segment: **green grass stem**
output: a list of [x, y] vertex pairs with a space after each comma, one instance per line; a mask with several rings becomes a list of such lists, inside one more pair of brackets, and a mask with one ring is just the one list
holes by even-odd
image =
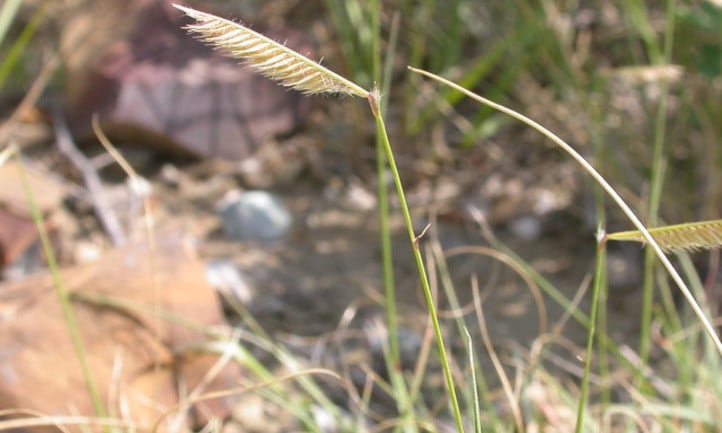
[[[379, 204], [380, 243], [381, 250], [386, 320], [388, 335], [388, 350], [384, 352], [390, 382], [393, 389], [393, 394], [400, 417], [406, 421], [410, 421], [413, 411], [413, 403], [410, 399], [409, 390], [400, 365], [400, 354], [398, 338], [398, 317], [396, 309], [396, 295], [393, 265], [393, 253], [391, 237], [388, 186], [386, 179], [387, 161], [381, 130], [377, 129], [376, 138], [376, 147], [377, 196]], [[372, 21], [372, 73], [374, 82], [381, 82], [384, 70], [383, 65], [393, 61], [393, 44], [389, 49], [383, 62], [381, 48], [381, 28], [380, 23], [381, 7], [380, 0], [372, 0], [370, 4]], [[410, 433], [418, 431], [413, 422], [404, 422], [396, 427], [397, 431], [401, 428]], [[384, 116], [386, 111], [384, 101], [379, 101], [380, 116]], [[387, 90], [390, 85], [390, 81], [384, 81]]]
[[461, 412], [446, 350], [436, 309], [424, 263], [420, 251], [419, 244], [421, 240], [416, 236], [400, 175], [395, 160], [393, 150], [390, 143], [383, 118], [381, 114], [380, 99], [379, 91], [375, 90], [370, 93], [368, 98], [371, 110], [375, 118], [377, 126], [382, 135], [384, 148], [395, 186], [404, 221], [418, 271], [435, 337], [446, 384], [450, 399], [450, 403], [458, 432], [463, 433], [464, 429]]
[[[666, 122], [669, 93], [669, 84], [665, 79], [660, 84], [660, 97], [656, 115], [652, 162], [652, 168], [650, 176], [650, 189], [647, 213], [647, 225], [652, 228], [658, 225], [658, 217], [663, 188], [666, 159], [664, 155], [664, 144], [666, 133]], [[643, 297], [640, 328], [639, 355], [643, 366], [648, 363], [651, 344], [650, 335], [654, 286], [654, 267], [655, 263], [653, 250], [647, 248], [645, 252], [643, 290]], [[662, 54], [655, 43], [644, 38], [649, 50], [653, 50], [656, 62], [667, 65], [671, 60], [674, 28], [675, 0], [667, 0], [666, 22]], [[647, 24], [642, 26], [641, 29], [648, 29], [652, 26], [645, 20]], [[646, 13], [639, 15], [646, 17]]]
[[464, 335], [467, 343], [471, 380], [471, 384], [473, 395], [473, 410], [474, 432], [477, 433], [482, 433], [481, 414], [480, 410], [481, 406], [479, 394], [479, 388], [477, 382], [477, 368], [474, 356], [474, 348], [471, 336], [467, 328], [464, 328]]
[[[608, 310], [607, 312], [609, 287], [608, 288], [607, 257], [606, 245], [602, 245], [597, 251], [597, 256], [594, 260], [600, 260], [604, 261], [604, 265], [600, 272], [596, 273], [594, 279], [594, 291], [599, 285], [599, 294], [597, 318], [595, 322], [595, 334], [598, 344], [598, 369], [600, 378], [603, 383], [610, 383], [611, 376], [609, 355], [610, 351], [604, 343], [607, 338], [608, 332]], [[600, 393], [600, 398], [602, 407], [608, 406], [612, 401], [611, 390], [609, 386], [603, 386]], [[633, 369], [636, 374], [641, 375], [644, 369], [638, 367]], [[599, 227], [605, 227], [600, 224]]]
[[597, 316], [602, 292], [607, 289], [604, 286], [604, 275], [606, 272], [606, 253], [604, 244], [602, 243], [603, 235], [601, 227], [599, 230], [598, 243], [600, 246], [597, 251], [595, 262], [595, 270], [594, 285], [591, 302], [590, 315], [587, 338], [587, 344], [585, 354], [583, 376], [582, 376], [576, 424], [575, 433], [582, 433], [582, 429], [584, 422], [584, 417], [588, 394], [589, 382], [589, 376], [594, 353], [593, 349], [594, 343], [597, 339], [595, 335], [597, 323]]

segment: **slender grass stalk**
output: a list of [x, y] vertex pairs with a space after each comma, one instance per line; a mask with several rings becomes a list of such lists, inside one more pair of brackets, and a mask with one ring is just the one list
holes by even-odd
[[[160, 291], [158, 277], [156, 270], [157, 260], [157, 244], [153, 225], [155, 220], [152, 207], [148, 195], [143, 195], [144, 219], [143, 217], [146, 240], [149, 250], [148, 254], [149, 266], [149, 277], [151, 285], [152, 299], [155, 310], [160, 310]], [[134, 184], [138, 185], [143, 181], [131, 165], [115, 147], [105, 133], [102, 131], [97, 114], [92, 115], [91, 125], [93, 130], [101, 144], [114, 159]], [[153, 325], [155, 335], [160, 341], [160, 336], [161, 324], [155, 315]], [[159, 360], [155, 360], [154, 367], [156, 370], [160, 367]]]
[[[601, 382], [607, 384], [612, 383], [610, 379], [610, 351], [605, 343], [608, 333], [608, 297], [609, 293], [608, 280], [608, 270], [605, 266], [600, 277], [604, 280], [600, 281], [602, 289], [600, 295], [596, 337], [598, 341], [598, 369]], [[606, 166], [609, 154], [609, 150], [603, 141], [600, 126], [602, 122], [602, 113], [597, 108], [597, 104], [590, 104], [592, 122], [591, 141], [594, 160], [602, 167]], [[604, 191], [599, 185], [595, 184], [592, 187], [595, 220], [598, 227], [607, 227], [606, 203]], [[612, 403], [611, 389], [610, 385], [604, 385], [600, 392], [600, 401], [603, 411]], [[606, 253], [606, 242], [602, 248], [597, 248], [597, 254]], [[634, 374], [643, 374], [642, 369], [637, 367]]]
[[[438, 231], [434, 229], [437, 225], [435, 217], [430, 223], [429, 238], [427, 249], [428, 252], [426, 262], [433, 264], [429, 272], [432, 281], [438, 280], [448, 305], [448, 309], [453, 312], [462, 312], [462, 306], [458, 298], [451, 276], [451, 272], [438, 236]], [[467, 387], [460, 387], [459, 391], [467, 406], [474, 410], [474, 392], [478, 393], [478, 389], [474, 389]], [[468, 333], [465, 324], [465, 319], [463, 314], [453, 314], [455, 324], [456, 324], [458, 335], [464, 336]]]
[[28, 201], [32, 218], [35, 224], [41, 244], [54, 284], [60, 305], [83, 377], [97, 416], [105, 419], [106, 411], [91, 372], [85, 354], [84, 346], [70, 301], [69, 295], [62, 281], [52, 245], [45, 227], [43, 217], [35, 201], [34, 194], [30, 187], [25, 171], [25, 166], [21, 154], [17, 151], [15, 157], [20, 168], [19, 173], [24, 192]]
[[[440, 283], [447, 301], [449, 310], [454, 311], [461, 311], [462, 307], [457, 295], [451, 276], [451, 272], [443, 250], [439, 240], [437, 231], [432, 229], [431, 231], [431, 240], [430, 244], [431, 256], [435, 265]], [[455, 322], [460, 336], [465, 334], [465, 323], [464, 318], [460, 315], [455, 315]], [[432, 220], [432, 225], [435, 226], [436, 222]]]
[[400, 176], [388, 137], [383, 119], [379, 102], [380, 96], [378, 90], [370, 93], [368, 98], [371, 110], [376, 120], [377, 127], [381, 133], [385, 152], [392, 174], [407, 231], [417, 267], [434, 332], [445, 378], [458, 431], [463, 432], [463, 423], [459, 405], [440, 326], [425, 267], [419, 247], [420, 240], [414, 232], [413, 225]]
[[467, 328], [464, 328], [464, 335], [467, 341], [467, 349], [469, 358], [469, 362], [471, 378], [471, 383], [473, 395], [473, 409], [474, 431], [476, 433], [482, 433], [482, 429], [480, 407], [481, 406], [477, 381], [477, 369], [474, 356], [474, 350], [472, 338]]
[[380, 97], [378, 89], [369, 93], [368, 100], [378, 128], [381, 132], [385, 151], [396, 189], [404, 220], [423, 290], [436, 341], [451, 405], [458, 432], [464, 433], [462, 417], [448, 358], [433, 297], [419, 246], [420, 239], [415, 234], [411, 217], [400, 176], [381, 112], [379, 101]]
[[[386, 319], [388, 334], [388, 350], [385, 354], [387, 369], [393, 392], [395, 402], [401, 418], [405, 421], [396, 427], [396, 431], [402, 428], [409, 432], [419, 431], [414, 423], [410, 422], [413, 412], [413, 404], [410, 398], [409, 390], [401, 368], [398, 334], [398, 318], [396, 308], [396, 296], [393, 266], [393, 253], [391, 237], [389, 203], [387, 177], [387, 160], [383, 144], [382, 132], [377, 128], [376, 139], [376, 146], [377, 195], [379, 204], [380, 243], [381, 249]], [[380, 24], [381, 8], [380, 0], [373, 0], [370, 2], [372, 21], [372, 74], [374, 82], [381, 82], [382, 78], [383, 63], [389, 64], [392, 60], [393, 53], [391, 45], [386, 56], [386, 61], [382, 63], [381, 42], [381, 28]], [[386, 111], [384, 101], [378, 101], [381, 107], [379, 115], [383, 117]], [[390, 83], [384, 80], [387, 91]]]
[[389, 217], [389, 207], [388, 188], [386, 180], [386, 173], [387, 161], [380, 132], [378, 132], [376, 139], [377, 196], [379, 204], [380, 241], [382, 261], [382, 268], [384, 283], [385, 308], [389, 339], [389, 352], [390, 358], [389, 375], [396, 386], [395, 380], [400, 372], [400, 356], [398, 340], [398, 321], [396, 309], [396, 299], [391, 236]]
[[[638, 350], [640, 358], [640, 362], [642, 366], [647, 365], [651, 346], [650, 332], [652, 317], [652, 309], [654, 294], [654, 290], [655, 260], [654, 251], [646, 248], [644, 256], [643, 269], [642, 294], [642, 301]], [[651, 228], [657, 225], [662, 186], [662, 155], [656, 155], [659, 149], [655, 143], [655, 155], [651, 179], [651, 186], [649, 198], [647, 223]], [[641, 387], [643, 378], [640, 370], [637, 380], [637, 385]]]
[[[652, 168], [650, 178], [650, 192], [648, 204], [648, 213], [647, 226], [652, 227], [657, 226], [664, 180], [664, 169], [666, 160], [664, 156], [664, 144], [666, 133], [666, 121], [669, 92], [669, 84], [665, 79], [660, 84], [660, 99], [657, 109], [655, 125], [655, 134], [653, 147]], [[651, 344], [650, 337], [650, 331], [652, 319], [652, 310], [654, 282], [654, 255], [651, 249], [645, 250], [644, 271], [643, 297], [640, 328], [639, 355], [643, 366], [648, 363]], [[657, 44], [645, 38], [649, 50], [655, 50], [656, 62], [666, 64], [670, 63], [673, 42], [676, 2], [672, 0], [667, 0], [665, 23], [664, 46], [660, 55]], [[641, 27], [642, 30], [652, 29], [647, 19], [647, 25]], [[639, 10], [643, 10], [643, 6], [639, 5]], [[642, 381], [640, 376], [637, 381]]]
[[[607, 310], [609, 289], [608, 284], [607, 252], [606, 244], [602, 244], [597, 250], [597, 255], [596, 260], [603, 260], [604, 264], [600, 273], [595, 274], [594, 291], [599, 284], [599, 294], [597, 318], [595, 322], [595, 336], [598, 342], [598, 365], [599, 375], [603, 383], [608, 384], [611, 378], [609, 354], [611, 352], [604, 343], [605, 339], [608, 334], [608, 314]], [[612, 399], [610, 386], [604, 385], [600, 392], [600, 399], [602, 407], [606, 407], [612, 403]], [[635, 374], [642, 376], [644, 370], [641, 365], [634, 369]], [[602, 224], [604, 218], [599, 221], [599, 227], [605, 227]], [[599, 209], [600, 213], [604, 213], [603, 209]]]
[[714, 343], [719, 354], [722, 355], [722, 343], [714, 328], [682, 278], [644, 225], [621, 197], [599, 172], [580, 154], [560, 138], [537, 122], [515, 111], [480, 96], [450, 81], [429, 72], [408, 66], [411, 71], [428, 77], [460, 91], [480, 103], [487, 105], [520, 121], [535, 129], [548, 138], [570, 155], [607, 193], [632, 223], [642, 234], [682, 293], [705, 330]]
[[[393, 381], [399, 368], [400, 357], [398, 345], [398, 323], [396, 309], [396, 301], [391, 236], [389, 217], [389, 207], [388, 190], [386, 180], [386, 160], [381, 133], [377, 129], [376, 142], [376, 163], [378, 188], [377, 193], [379, 205], [380, 240], [385, 296], [385, 306], [389, 340], [389, 349], [391, 360], [389, 373]], [[372, 14], [373, 44], [372, 50], [373, 80], [377, 82], [381, 79], [380, 23], [380, 0], [371, 0]]]
[[596, 338], [597, 314], [600, 304], [601, 293], [605, 290], [604, 284], [604, 274], [606, 271], [606, 253], [603, 242], [603, 232], [600, 225], [597, 239], [600, 246], [597, 251], [595, 262], [595, 267], [594, 288], [593, 288], [586, 348], [583, 373], [580, 392], [579, 403], [577, 410], [577, 416], [575, 433], [581, 433], [584, 422], [584, 415], [587, 402], [587, 398], [589, 383], [589, 376], [591, 368], [591, 362], [593, 358], [593, 348]]
[[[679, 252], [676, 256], [682, 270], [689, 281], [689, 284], [695, 294], [699, 298], [706, 298], [705, 289], [705, 284], [701, 279], [698, 272], [695, 267], [689, 254], [685, 252]], [[705, 358], [711, 362], [722, 362], [722, 360], [715, 360], [713, 356], [713, 348], [708, 344], [704, 346], [705, 354]], [[693, 364], [688, 364], [696, 374], [697, 366]], [[704, 306], [709, 314], [711, 306], [709, 303]], [[720, 319], [718, 315], [717, 320], [717, 325], [720, 326]], [[695, 353], [692, 351], [687, 351], [690, 353]]]
[[478, 326], [483, 344], [487, 351], [495, 371], [500, 381], [503, 393], [509, 405], [509, 410], [514, 420], [515, 431], [519, 433], [525, 433], [525, 426], [522, 413], [513, 388], [508, 376], [505, 372], [500, 359], [492, 343], [482, 305], [481, 298], [478, 288], [478, 280], [473, 278], [472, 283], [473, 300]]
[[430, 350], [432, 342], [432, 338], [430, 322], [427, 317], [424, 333], [423, 332], [422, 341], [415, 364], [412, 376], [409, 380], [410, 384], [410, 401], [415, 401], [421, 391], [422, 383], [427, 371], [430, 355]]

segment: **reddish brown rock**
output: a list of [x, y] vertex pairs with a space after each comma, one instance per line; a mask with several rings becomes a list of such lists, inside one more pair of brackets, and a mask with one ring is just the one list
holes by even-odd
[[[172, 8], [167, 0], [115, 0], [106, 2], [95, 2], [68, 27], [63, 44], [69, 67], [67, 106], [75, 132], [88, 135], [92, 113], [99, 113], [105, 131], [117, 140], [148, 146], [185, 156], [189, 155], [229, 160], [240, 160], [248, 156], [267, 140], [275, 136], [288, 134], [302, 124], [308, 110], [303, 97], [280, 87], [240, 65], [237, 60], [227, 58], [194, 40], [181, 28], [187, 22], [180, 12]], [[287, 35], [270, 35], [303, 52], [308, 52], [297, 36]], [[89, 36], [100, 40], [80, 53], [74, 52], [78, 40]]]

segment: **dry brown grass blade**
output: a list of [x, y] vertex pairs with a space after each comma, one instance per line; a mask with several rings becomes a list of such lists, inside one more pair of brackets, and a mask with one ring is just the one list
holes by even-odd
[[[705, 249], [719, 248], [722, 244], [722, 220], [712, 220], [708, 221], [672, 225], [648, 229], [649, 232], [662, 249], [666, 251], [677, 251], [681, 250], [694, 251]], [[606, 240], [646, 242], [640, 231], [630, 231], [618, 232], [607, 235]]]
[[345, 94], [367, 98], [370, 92], [291, 49], [240, 24], [200, 11], [174, 4], [172, 5], [197, 21], [196, 23], [186, 26], [187, 30], [195, 34], [198, 39], [223, 51], [230, 56], [240, 59], [263, 75], [284, 85], [307, 94], [329, 93], [334, 94]]

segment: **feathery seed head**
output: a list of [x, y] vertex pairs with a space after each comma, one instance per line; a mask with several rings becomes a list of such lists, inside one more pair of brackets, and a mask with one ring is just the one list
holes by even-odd
[[199, 40], [223, 51], [228, 55], [241, 60], [263, 75], [278, 82], [282, 85], [309, 94], [329, 93], [336, 94], [346, 94], [365, 98], [369, 95], [368, 91], [293, 50], [263, 35], [235, 22], [179, 5], [172, 5], [194, 19], [196, 23], [186, 26], [187, 30], [195, 35]]

